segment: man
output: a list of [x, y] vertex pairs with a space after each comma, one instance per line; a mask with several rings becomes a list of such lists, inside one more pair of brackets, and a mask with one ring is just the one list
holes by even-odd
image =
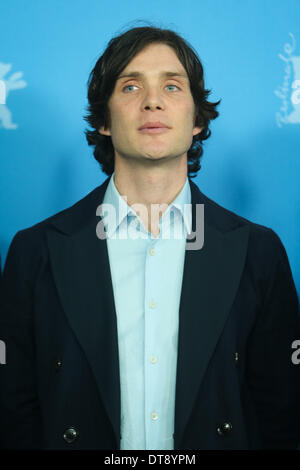
[[[189, 178], [200, 169], [201, 142], [210, 136], [209, 122], [218, 116], [217, 104], [206, 101], [209, 91], [205, 90], [201, 63], [189, 45], [172, 31], [149, 27], [131, 29], [111, 41], [92, 71], [89, 82], [89, 113], [86, 118], [94, 130], [86, 132], [89, 144], [94, 146], [94, 156], [109, 176], [103, 184], [73, 206], [28, 229], [18, 232], [13, 240], [6, 261], [2, 286], [1, 315], [1, 338], [6, 342], [7, 364], [2, 367], [1, 400], [4, 447], [9, 448], [65, 449], [296, 449], [300, 439], [300, 370], [291, 359], [293, 341], [300, 338], [298, 300], [286, 252], [278, 236], [270, 229], [253, 223], [223, 208], [205, 196]], [[200, 235], [203, 227], [204, 242], [194, 250], [189, 235]]]

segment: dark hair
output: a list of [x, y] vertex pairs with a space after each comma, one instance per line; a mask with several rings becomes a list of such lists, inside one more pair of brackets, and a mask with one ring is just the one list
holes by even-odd
[[202, 131], [194, 137], [192, 144], [187, 153], [188, 161], [188, 177], [196, 177], [197, 171], [201, 168], [200, 159], [203, 153], [202, 142], [208, 138], [211, 134], [209, 127], [210, 120], [215, 119], [219, 114], [216, 108], [221, 100], [215, 103], [210, 102], [206, 99], [212, 90], [206, 90], [204, 85], [203, 68], [199, 58], [191, 45], [174, 31], [150, 26], [132, 28], [120, 35], [111, 39], [108, 44], [106, 49], [95, 65], [89, 76], [88, 83], [88, 113], [84, 118], [94, 130], [84, 130], [89, 145], [94, 145], [94, 156], [101, 166], [103, 171], [110, 176], [114, 170], [114, 150], [110, 136], [101, 135], [97, 130], [102, 126], [108, 129], [110, 121], [108, 101], [114, 89], [115, 83], [120, 73], [134, 57], [148, 45], [152, 43], [162, 43], [172, 47], [187, 73], [189, 78], [191, 93], [195, 102], [196, 116], [195, 125], [203, 127]]

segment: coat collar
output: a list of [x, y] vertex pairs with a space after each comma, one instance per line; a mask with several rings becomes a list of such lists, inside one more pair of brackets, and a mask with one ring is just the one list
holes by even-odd
[[[102, 202], [109, 181], [108, 177], [104, 183], [75, 205], [51, 218], [47, 228], [47, 239], [54, 278], [64, 310], [90, 364], [118, 444], [120, 439], [120, 418], [121, 412], [119, 358], [117, 334], [117, 320], [106, 240], [96, 237], [96, 225], [102, 221], [96, 214], [96, 209]], [[181, 441], [195, 402], [204, 374], [222, 331], [237, 291], [246, 258], [249, 230], [248, 224], [243, 223], [242, 219], [217, 205], [205, 196], [194, 183], [190, 180], [192, 203], [192, 228], [196, 231], [196, 204], [204, 204], [204, 246], [198, 250], [186, 250], [179, 314], [178, 351], [175, 408], [175, 449], [179, 449]], [[105, 357], [106, 361], [99, 361], [98, 357]]]

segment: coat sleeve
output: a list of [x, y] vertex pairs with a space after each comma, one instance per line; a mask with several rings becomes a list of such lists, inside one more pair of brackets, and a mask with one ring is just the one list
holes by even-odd
[[291, 359], [295, 350], [292, 345], [295, 340], [300, 340], [300, 325], [299, 302], [285, 248], [277, 235], [270, 229], [266, 247], [268, 267], [265, 271], [263, 302], [261, 311], [251, 335], [249, 342], [247, 358], [247, 379], [255, 405], [264, 449], [296, 449], [300, 443], [300, 365]]
[[5, 364], [0, 365], [0, 429], [3, 449], [40, 449], [42, 445], [42, 436], [41, 413], [38, 400], [36, 372], [36, 362], [34, 338], [33, 317], [34, 267], [33, 244], [25, 231], [20, 231], [14, 237], [8, 252], [1, 281], [0, 300], [0, 339], [4, 342], [6, 355]]

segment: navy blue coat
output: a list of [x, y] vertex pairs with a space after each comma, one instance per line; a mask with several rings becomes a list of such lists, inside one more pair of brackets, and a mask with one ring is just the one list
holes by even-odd
[[[300, 366], [292, 362], [292, 342], [300, 338], [300, 321], [298, 299], [286, 252], [278, 236], [270, 229], [253, 223], [223, 208], [205, 196], [191, 180], [193, 223], [195, 229], [195, 204], [204, 204], [204, 247], [199, 250], [186, 250], [180, 305], [174, 436], [175, 449], [296, 449], [300, 440]], [[0, 365], [0, 424], [3, 447], [17, 449], [96, 449], [117, 450], [120, 445], [120, 382], [116, 315], [106, 241], [96, 237], [96, 225], [100, 222], [95, 210], [102, 201], [109, 179], [73, 206], [15, 235], [8, 252], [1, 285], [0, 338], [6, 345], [6, 364]]]

